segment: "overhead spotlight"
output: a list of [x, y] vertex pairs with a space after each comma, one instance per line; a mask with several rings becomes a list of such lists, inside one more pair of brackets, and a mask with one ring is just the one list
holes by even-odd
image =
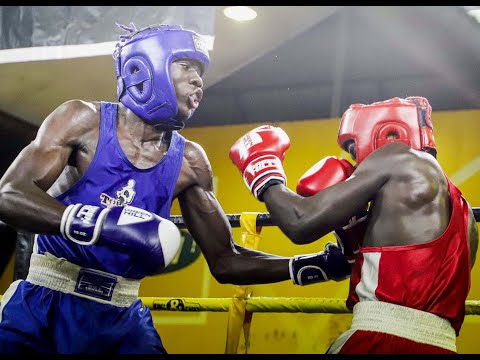
[[468, 14], [477, 20], [477, 22], [480, 22], [480, 6], [463, 6], [463, 7]]
[[245, 6], [232, 6], [224, 9], [224, 15], [227, 17], [237, 21], [249, 21], [255, 19], [257, 15], [256, 11], [249, 7]]
[[475, 9], [468, 11], [469, 15], [473, 17], [478, 21], [476, 22], [480, 22], [480, 9]]

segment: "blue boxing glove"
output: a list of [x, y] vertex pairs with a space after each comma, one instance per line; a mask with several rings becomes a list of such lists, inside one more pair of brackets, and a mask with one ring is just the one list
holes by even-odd
[[145, 274], [151, 275], [160, 273], [171, 261], [178, 251], [180, 246], [180, 231], [174, 223], [146, 210], [131, 206], [108, 208], [101, 208], [97, 206], [78, 204], [72, 204], [67, 207], [63, 214], [61, 224], [61, 233], [64, 238], [85, 246], [90, 246], [98, 244], [112, 248], [127, 248], [140, 259], [143, 259], [142, 264]]
[[305, 255], [299, 255], [295, 256], [291, 259], [289, 264], [290, 276], [294, 284], [299, 285], [306, 285], [320, 282], [324, 282], [329, 280], [340, 281], [350, 277], [351, 273], [351, 266], [347, 259], [344, 255], [341, 248], [329, 241], [325, 246], [324, 251], [318, 253]]

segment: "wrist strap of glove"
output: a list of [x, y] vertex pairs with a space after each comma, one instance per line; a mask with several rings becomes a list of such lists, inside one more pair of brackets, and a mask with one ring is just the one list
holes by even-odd
[[263, 202], [264, 201], [263, 196], [268, 188], [274, 185], [282, 184], [285, 185], [285, 182], [282, 180], [278, 178], [270, 178], [259, 190], [258, 188], [257, 195], [256, 195], [258, 200]]
[[60, 230], [63, 237], [76, 243], [83, 245], [93, 245], [98, 241], [100, 234], [102, 224], [105, 217], [108, 213], [110, 209], [102, 209], [96, 206], [80, 204], [71, 204], [67, 207], [62, 216]]

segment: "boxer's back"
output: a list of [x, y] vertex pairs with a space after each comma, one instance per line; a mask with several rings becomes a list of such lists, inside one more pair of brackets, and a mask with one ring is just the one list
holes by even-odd
[[[387, 171], [389, 172], [388, 180], [380, 189], [371, 203], [369, 214], [369, 224], [366, 235], [363, 241], [363, 246], [369, 247], [392, 246], [418, 244], [434, 240], [444, 232], [450, 220], [451, 208], [447, 180], [440, 166], [434, 157], [424, 152], [410, 149], [399, 143], [388, 145], [378, 153], [393, 164]], [[383, 166], [377, 156], [375, 160]]]

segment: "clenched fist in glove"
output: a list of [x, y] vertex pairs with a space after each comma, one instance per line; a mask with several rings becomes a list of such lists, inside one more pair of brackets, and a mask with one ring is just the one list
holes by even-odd
[[348, 278], [351, 274], [351, 266], [338, 246], [330, 242], [325, 245], [324, 251], [318, 253], [307, 255], [298, 255], [293, 257], [290, 261], [289, 267], [291, 278], [294, 284], [300, 285], [304, 285], [331, 280], [340, 281]]
[[302, 176], [297, 184], [296, 191], [300, 195], [305, 197], [312, 196], [330, 186], [346, 180], [355, 170], [354, 166], [344, 159], [339, 159], [333, 156], [328, 156], [319, 161], [313, 166]]
[[235, 142], [229, 153], [230, 158], [240, 171], [247, 186], [252, 193], [258, 200], [263, 201], [263, 194], [268, 187], [275, 184], [281, 184], [286, 185], [287, 182], [282, 163], [285, 156], [285, 152], [290, 146], [290, 140], [288, 136], [281, 128], [268, 125], [263, 125], [250, 131]]
[[132, 254], [136, 254], [136, 258], [142, 260], [138, 265], [138, 271], [144, 275], [152, 275], [160, 273], [171, 261], [179, 249], [181, 240], [180, 232], [174, 223], [146, 210], [131, 206], [107, 208], [102, 208], [97, 206], [81, 204], [72, 204], [65, 209], [61, 222], [61, 234], [66, 239], [85, 246], [93, 246], [100, 243], [113, 249], [129, 249]]

